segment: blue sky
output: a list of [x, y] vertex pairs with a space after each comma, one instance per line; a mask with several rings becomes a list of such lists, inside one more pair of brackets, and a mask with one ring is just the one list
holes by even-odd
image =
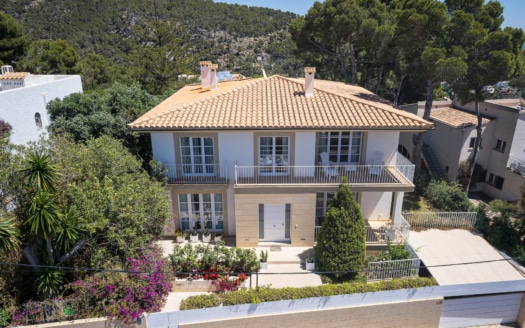
[[[251, 6], [267, 7], [277, 9], [284, 11], [288, 11], [303, 15], [311, 8], [315, 0], [214, 0], [214, 2], [236, 3]], [[525, 30], [525, 0], [500, 0], [500, 2], [504, 8], [504, 13], [505, 21], [503, 26], [519, 27]]]

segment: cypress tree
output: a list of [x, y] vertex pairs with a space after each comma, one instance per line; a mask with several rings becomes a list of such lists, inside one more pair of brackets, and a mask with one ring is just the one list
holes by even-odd
[[362, 269], [366, 255], [366, 233], [365, 222], [362, 215], [360, 207], [355, 200], [351, 188], [347, 183], [343, 183], [339, 187], [335, 196], [328, 206], [326, 217], [322, 224], [317, 244], [315, 247], [316, 265], [316, 270], [322, 272], [346, 272], [328, 275], [340, 279], [353, 279], [358, 271]]

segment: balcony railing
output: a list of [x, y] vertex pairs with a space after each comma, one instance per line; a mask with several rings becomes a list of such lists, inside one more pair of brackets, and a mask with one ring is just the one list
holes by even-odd
[[219, 184], [228, 183], [228, 166], [226, 161], [224, 164], [215, 163], [211, 164], [163, 164], [167, 169], [168, 184]]
[[345, 177], [350, 185], [386, 184], [393, 185], [407, 185], [412, 183], [414, 168], [413, 164], [407, 165], [340, 165], [318, 166], [279, 166], [275, 167], [259, 166], [235, 166], [235, 185], [303, 185], [308, 184], [315, 185], [319, 184], [332, 185], [337, 185], [343, 182]]
[[508, 168], [512, 171], [523, 176], [525, 176], [525, 161], [520, 160], [514, 157], [510, 156], [508, 161], [507, 168]]

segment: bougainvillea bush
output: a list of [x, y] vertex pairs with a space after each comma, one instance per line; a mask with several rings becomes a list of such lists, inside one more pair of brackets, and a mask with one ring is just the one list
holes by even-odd
[[73, 305], [80, 311], [84, 310], [87, 317], [106, 316], [110, 319], [116, 319], [121, 321], [125, 324], [131, 324], [141, 317], [144, 312], [160, 312], [171, 289], [171, 282], [174, 278], [167, 260], [161, 258], [161, 254], [157, 249], [143, 252], [136, 258], [129, 258], [125, 272], [108, 272], [95, 274], [83, 280], [78, 280], [66, 286], [72, 292], [69, 298], [76, 300], [79, 304]]

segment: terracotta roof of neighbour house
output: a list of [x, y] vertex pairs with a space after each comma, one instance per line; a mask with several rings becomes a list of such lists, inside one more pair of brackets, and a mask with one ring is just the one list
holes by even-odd
[[0, 80], [19, 80], [24, 79], [30, 74], [26, 72], [10, 72], [2, 75], [0, 75]]
[[[449, 125], [456, 128], [460, 128], [472, 126], [477, 126], [477, 117], [474, 113], [466, 111], [451, 107], [443, 108], [444, 109], [434, 110], [431, 112], [430, 119], [436, 121]], [[482, 116], [482, 124], [486, 124], [490, 122], [493, 118], [486, 116]]]
[[267, 78], [222, 82], [216, 90], [202, 89], [200, 84], [186, 86], [176, 93], [129, 125], [130, 129], [143, 131], [160, 130], [241, 129], [358, 129], [368, 130], [374, 129], [411, 131], [433, 129], [433, 124], [405, 111], [399, 110], [387, 104], [371, 92], [360, 87], [337, 82], [315, 80], [314, 84], [315, 88], [314, 95], [310, 97], [304, 97], [304, 79], [292, 79], [276, 75]]

